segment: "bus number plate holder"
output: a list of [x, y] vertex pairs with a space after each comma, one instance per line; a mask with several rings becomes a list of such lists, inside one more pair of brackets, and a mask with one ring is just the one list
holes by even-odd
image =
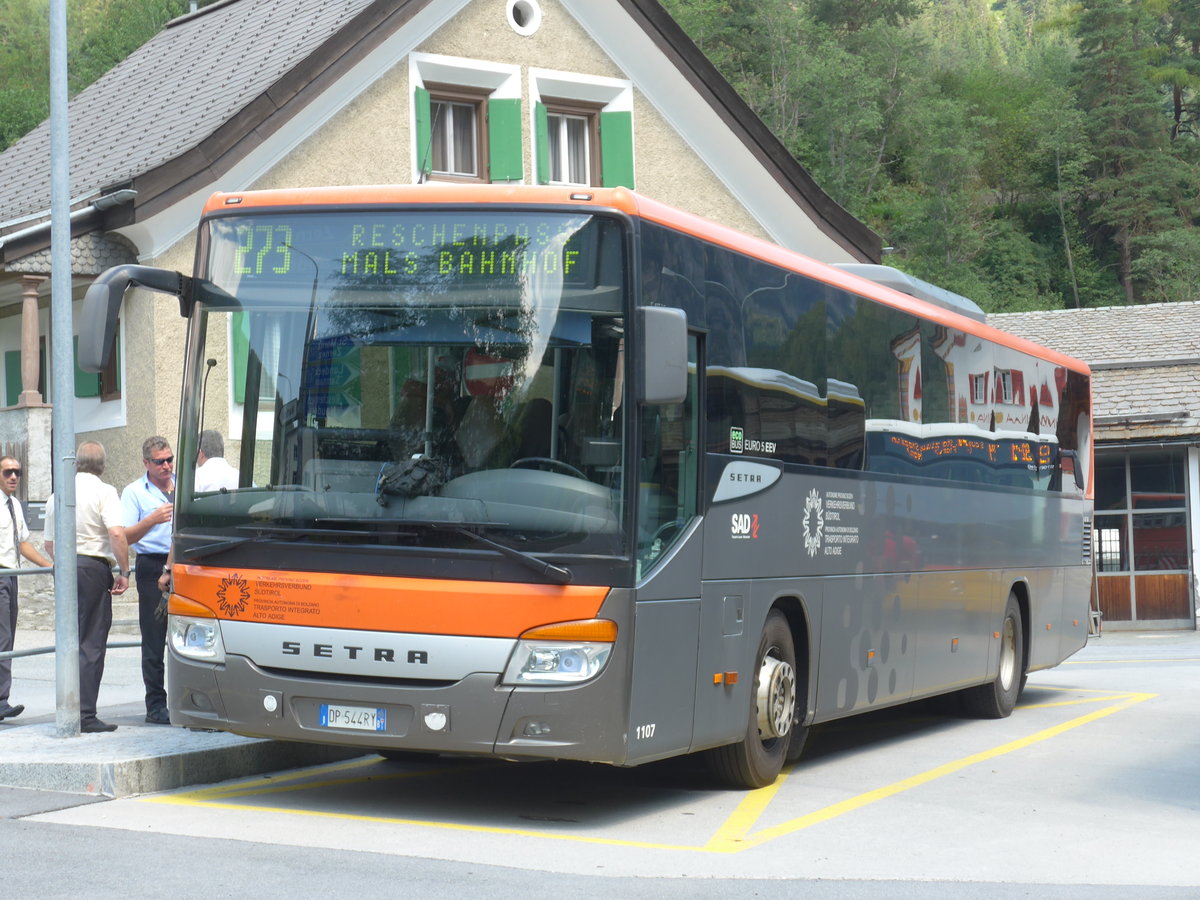
[[321, 704], [319, 708], [319, 725], [324, 728], [337, 728], [381, 732], [386, 731], [386, 709], [328, 704]]

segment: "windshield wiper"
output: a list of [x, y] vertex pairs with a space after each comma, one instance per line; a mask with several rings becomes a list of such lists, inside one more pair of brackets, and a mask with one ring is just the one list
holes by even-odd
[[238, 526], [239, 530], [253, 530], [255, 534], [247, 536], [231, 538], [213, 543], [195, 546], [179, 552], [177, 557], [182, 560], [195, 560], [204, 558], [247, 543], [261, 543], [276, 539], [305, 539], [321, 536], [369, 536], [371, 532], [305, 528], [286, 526], [244, 526]]
[[[402, 534], [405, 528], [414, 527], [457, 534], [495, 551], [555, 583], [564, 585], [572, 582], [573, 574], [569, 569], [553, 564], [534, 555], [492, 540], [472, 529], [491, 527], [491, 523], [477, 522], [445, 522], [416, 520], [393, 523], [397, 526], [396, 534]], [[238, 528], [256, 531], [253, 536], [237, 537], [210, 544], [193, 547], [178, 553], [179, 560], [197, 560], [248, 543], [259, 543], [281, 538], [300, 539], [329, 536], [348, 537], [364, 537], [380, 533], [378, 529], [368, 530], [278, 526], [243, 526]], [[327, 520], [316, 521], [352, 521], [356, 524], [376, 524], [378, 520]]]
[[[557, 584], [570, 584], [573, 579], [573, 574], [569, 569], [554, 564], [540, 558], [529, 552], [519, 550], [486, 537], [474, 529], [493, 528], [496, 523], [467, 521], [399, 520], [392, 523], [396, 529], [396, 534], [403, 534], [406, 529], [417, 528], [453, 533], [468, 538], [493, 550]], [[357, 524], [373, 524], [380, 521], [371, 519], [338, 520]], [[317, 522], [334, 520], [316, 520]]]
[[534, 571], [555, 583], [565, 585], [573, 581], [573, 573], [568, 569], [545, 561], [534, 555], [494, 541], [465, 527], [451, 525], [446, 528], [495, 550], [506, 557]]

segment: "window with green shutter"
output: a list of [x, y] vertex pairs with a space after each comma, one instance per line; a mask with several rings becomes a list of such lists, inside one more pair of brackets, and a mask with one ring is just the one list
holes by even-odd
[[521, 133], [521, 107], [519, 99], [494, 98], [485, 90], [442, 84], [428, 84], [414, 90], [414, 99], [419, 173], [421, 177], [441, 180], [483, 182], [509, 182], [523, 180], [523, 151]]
[[608, 111], [597, 105], [562, 99], [545, 98], [535, 106], [535, 130], [538, 183], [634, 188], [632, 114], [627, 111]]

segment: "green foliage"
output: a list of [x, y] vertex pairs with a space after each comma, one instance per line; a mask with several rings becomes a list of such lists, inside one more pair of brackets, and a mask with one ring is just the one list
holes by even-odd
[[1200, 8], [1196, 0], [769, 0], [754, 4], [717, 0], [663, 0], [666, 6], [828, 193], [875, 229], [896, 252], [884, 260], [997, 311], [1197, 298], [1196, 226], [1200, 219]]
[[[82, 90], [155, 35], [167, 21], [189, 11], [189, 0], [67, 0], [68, 23], [67, 32], [68, 88], [72, 95]], [[49, 113], [49, 0], [0, 0], [0, 150], [4, 149], [45, 120]]]

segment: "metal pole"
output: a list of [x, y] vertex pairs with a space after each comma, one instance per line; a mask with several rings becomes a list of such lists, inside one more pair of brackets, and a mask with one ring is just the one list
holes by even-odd
[[51, 0], [49, 7], [50, 63], [51, 196], [51, 349], [53, 386], [52, 432], [55, 517], [54, 542], [56, 641], [56, 732], [58, 737], [77, 737], [80, 732], [79, 693], [79, 649], [76, 540], [75, 472], [74, 377], [72, 333], [72, 276], [69, 174], [69, 148], [66, 35], [67, 31], [66, 0]]

